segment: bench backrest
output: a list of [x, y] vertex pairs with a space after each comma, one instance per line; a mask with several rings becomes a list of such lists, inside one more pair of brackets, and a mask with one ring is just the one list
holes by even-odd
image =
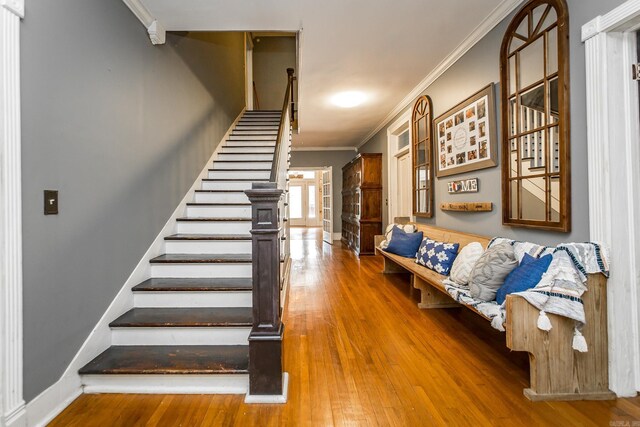
[[417, 230], [423, 232], [425, 237], [429, 237], [430, 239], [447, 243], [460, 243], [459, 251], [468, 244], [474, 242], [478, 242], [482, 244], [485, 249], [492, 238], [445, 229], [428, 225], [416, 223], [410, 223], [416, 226]]

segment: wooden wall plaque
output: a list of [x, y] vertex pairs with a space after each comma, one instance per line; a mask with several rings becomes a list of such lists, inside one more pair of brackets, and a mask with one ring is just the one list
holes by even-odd
[[491, 202], [452, 202], [450, 203], [441, 203], [440, 209], [444, 211], [470, 212], [488, 212], [492, 211], [493, 205]]

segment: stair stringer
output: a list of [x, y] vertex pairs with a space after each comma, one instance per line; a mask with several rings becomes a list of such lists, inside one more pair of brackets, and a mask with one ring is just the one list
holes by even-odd
[[[204, 178], [208, 178], [208, 173], [214, 159], [218, 155], [231, 133], [245, 113], [244, 108], [236, 118], [220, 141], [198, 176], [139, 262], [69, 364], [59, 380], [31, 401], [27, 406], [28, 426], [45, 425], [55, 417], [79, 395], [84, 392], [81, 377], [77, 371], [112, 345], [111, 340], [112, 331], [109, 326], [110, 322], [132, 308], [134, 304], [134, 296], [132, 288], [150, 276], [151, 265], [149, 261], [164, 252], [165, 236], [172, 234], [177, 220], [186, 210], [187, 203], [193, 199], [196, 190]], [[194, 378], [194, 392], [202, 389], [201, 382]], [[188, 390], [188, 385], [184, 384], [182, 388]]]

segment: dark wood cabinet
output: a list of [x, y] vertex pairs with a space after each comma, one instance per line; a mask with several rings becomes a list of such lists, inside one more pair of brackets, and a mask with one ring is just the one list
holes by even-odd
[[343, 167], [342, 216], [342, 241], [351, 248], [359, 255], [373, 255], [375, 246], [374, 236], [382, 233], [382, 153], [372, 153], [358, 155], [355, 159]]

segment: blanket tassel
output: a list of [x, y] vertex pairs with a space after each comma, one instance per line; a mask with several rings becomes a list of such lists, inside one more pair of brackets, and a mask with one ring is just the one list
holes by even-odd
[[542, 311], [541, 309], [539, 317], [537, 321], [537, 327], [541, 330], [545, 331], [549, 331], [553, 328], [552, 327], [550, 320], [543, 309]]
[[573, 349], [579, 352], [586, 353], [588, 350], [588, 348], [586, 340], [580, 331], [576, 328], [574, 330], [574, 334], [572, 346]]

